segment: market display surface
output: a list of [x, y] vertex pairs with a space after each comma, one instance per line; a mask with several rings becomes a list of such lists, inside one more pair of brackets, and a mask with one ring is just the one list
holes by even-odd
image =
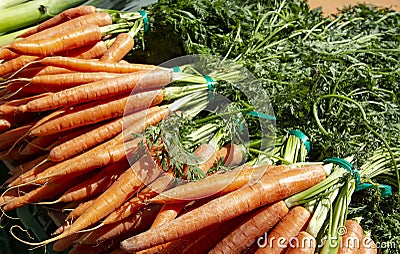
[[101, 2], [97, 1], [4, 1], [0, 14], [30, 13], [26, 19], [10, 24], [0, 16], [0, 41], [0, 158], [5, 165], [0, 196], [2, 236], [6, 252], [12, 242], [31, 249], [29, 253], [345, 253], [400, 253], [399, 167], [400, 163], [399, 108], [400, 84], [400, 15], [397, 11], [362, 4], [342, 9], [329, 18], [303, 1], [280, 0], [259, 2], [235, 0]]

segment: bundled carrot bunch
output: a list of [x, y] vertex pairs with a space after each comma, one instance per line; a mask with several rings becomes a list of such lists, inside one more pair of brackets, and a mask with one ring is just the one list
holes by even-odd
[[[160, 253], [297, 253], [314, 253], [316, 246], [293, 248], [288, 244], [290, 238], [309, 239], [315, 237], [305, 232], [311, 218], [310, 201], [324, 194], [326, 182], [332, 170], [330, 164], [316, 163], [285, 165], [305, 161], [305, 146], [300, 139], [292, 136], [278, 149], [268, 152], [257, 150], [259, 142], [254, 140], [248, 147], [228, 141], [231, 125], [215, 121], [217, 115], [201, 113], [210, 102], [210, 91], [223, 87], [224, 82], [234, 80], [239, 82], [237, 73], [229, 69], [216, 71], [210, 76], [203, 76], [182, 67], [180, 69], [128, 63], [121, 60], [134, 46], [133, 38], [142, 29], [143, 23], [139, 14], [133, 14], [99, 11], [92, 7], [78, 7], [66, 11], [43, 23], [0, 50], [0, 76], [4, 79], [0, 109], [0, 141], [1, 159], [12, 162], [11, 176], [0, 199], [1, 208], [6, 212], [31, 203], [37, 203], [67, 212], [65, 221], [54, 233], [54, 237], [33, 245], [42, 245], [54, 242], [53, 249], [60, 251], [71, 248], [70, 253]], [[247, 117], [260, 116], [247, 102], [236, 101], [233, 109], [223, 113], [236, 124], [240, 122], [239, 113], [250, 112]], [[174, 144], [175, 125], [179, 123], [186, 127], [184, 144], [193, 152], [193, 156], [172, 148]], [[251, 154], [268, 154], [267, 159], [253, 158]], [[270, 239], [280, 237], [286, 239], [283, 245]], [[194, 183], [187, 180], [202, 178]], [[177, 161], [182, 155], [186, 160]]]

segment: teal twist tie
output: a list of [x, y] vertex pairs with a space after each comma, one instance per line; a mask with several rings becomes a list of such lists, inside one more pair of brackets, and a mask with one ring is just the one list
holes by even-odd
[[246, 112], [246, 114], [256, 117], [263, 119], [274, 121], [276, 121], [276, 117], [272, 115], [266, 114], [261, 112], [255, 111], [250, 111]]
[[290, 130], [290, 132], [289, 133], [295, 136], [301, 140], [305, 146], [308, 153], [311, 151], [311, 143], [308, 137], [308, 136], [305, 135], [302, 131], [298, 130]]
[[173, 72], [177, 73], [181, 72], [181, 70], [179, 66], [176, 66], [172, 68], [173, 70]]
[[149, 29], [149, 22], [147, 14], [145, 10], [139, 10], [139, 12], [142, 17], [144, 25], [144, 32], [147, 32]]
[[213, 91], [215, 88], [215, 82], [210, 76], [204, 75], [204, 77], [206, 81], [208, 86], [208, 90], [211, 91]]

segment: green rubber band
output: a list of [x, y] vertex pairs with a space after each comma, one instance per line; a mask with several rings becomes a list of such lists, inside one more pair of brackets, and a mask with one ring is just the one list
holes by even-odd
[[145, 10], [139, 10], [139, 12], [143, 19], [144, 27], [144, 32], [147, 32], [149, 29], [149, 22], [147, 14]]
[[266, 114], [261, 112], [253, 111], [244, 112], [246, 113], [246, 114], [257, 117], [263, 119], [269, 120], [276, 121], [276, 117], [272, 115]]
[[173, 72], [177, 73], [181, 72], [181, 70], [179, 66], [176, 66], [172, 68], [173, 70]]
[[323, 160], [326, 163], [332, 163], [337, 165], [347, 170], [353, 177], [356, 181], [356, 188], [361, 184], [361, 180], [359, 171], [356, 169], [354, 167], [351, 163], [343, 159], [335, 157], [334, 157]]
[[308, 137], [308, 136], [305, 135], [302, 131], [298, 130], [290, 130], [290, 132], [289, 133], [295, 136], [301, 140], [305, 146], [308, 153], [311, 151], [311, 143]]
[[208, 89], [209, 91], [213, 91], [215, 88], [215, 82], [210, 76], [204, 75], [205, 80], [207, 81]]

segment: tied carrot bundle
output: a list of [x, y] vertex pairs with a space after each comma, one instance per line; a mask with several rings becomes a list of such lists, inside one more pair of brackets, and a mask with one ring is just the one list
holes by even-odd
[[58, 25], [68, 21], [76, 18], [82, 16], [96, 12], [96, 7], [92, 6], [77, 6], [79, 7], [70, 8], [41, 23], [37, 26], [25, 32], [18, 36], [20, 38], [24, 38], [32, 35], [44, 30]]
[[262, 253], [284, 253], [294, 237], [298, 235], [302, 230], [304, 230], [312, 214], [305, 208], [300, 206], [296, 206], [290, 210], [278, 224], [268, 234], [267, 238], [264, 243], [258, 242], [260, 248], [256, 252], [257, 254]]
[[261, 180], [254, 184], [237, 190], [218, 198], [214, 199], [202, 206], [189, 212], [162, 226], [155, 228], [149, 230], [136, 236], [134, 236], [121, 242], [121, 248], [127, 251], [137, 251], [155, 246], [178, 238], [211, 225], [223, 222], [253, 210], [261, 206], [266, 205], [292, 195], [308, 188], [323, 180], [326, 176], [325, 169], [321, 166], [309, 166], [291, 170], [276, 176], [268, 176], [261, 178]]
[[31, 101], [26, 104], [19, 107], [18, 110], [22, 112], [37, 112], [49, 110], [84, 102], [101, 99], [124, 93], [129, 93], [134, 89], [138, 89], [138, 91], [151, 89], [160, 88], [171, 82], [172, 78], [171, 72], [163, 69], [158, 69], [148, 72], [139, 72], [127, 75], [123, 75], [113, 79], [107, 79], [63, 90], [57, 93]]

